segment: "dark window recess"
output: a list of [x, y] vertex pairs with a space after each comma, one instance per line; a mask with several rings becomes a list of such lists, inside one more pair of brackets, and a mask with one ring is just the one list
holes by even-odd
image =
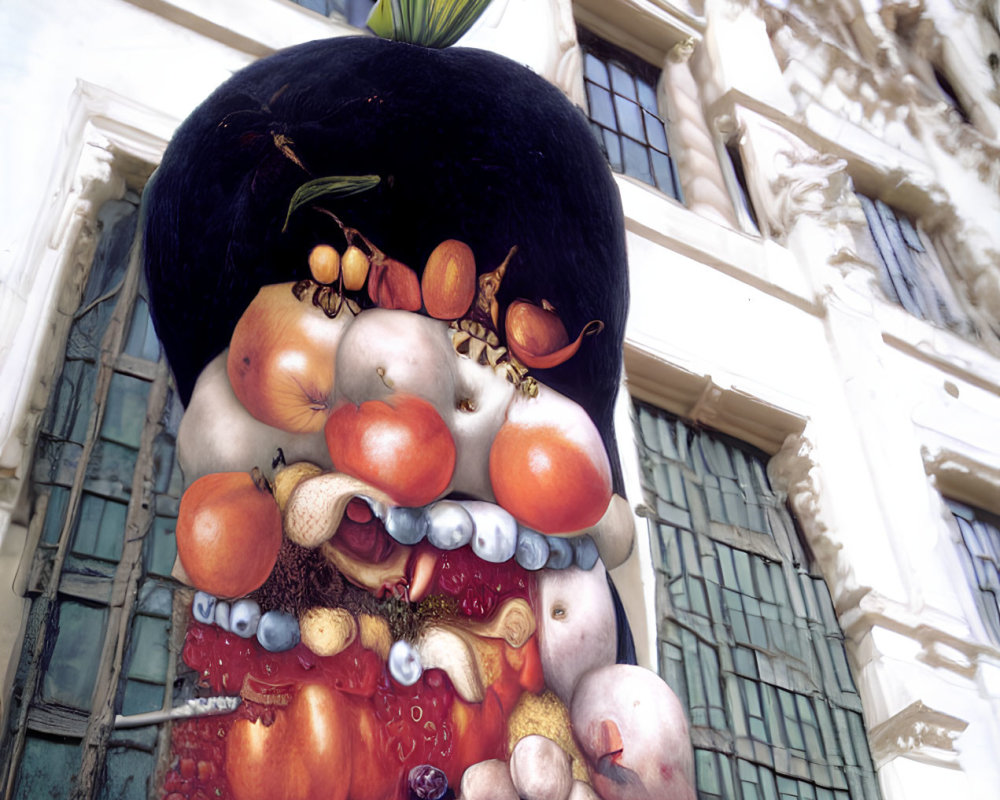
[[734, 800], [797, 798], [804, 800], [877, 800], [880, 796], [868, 744], [860, 700], [847, 662], [844, 641], [826, 584], [814, 568], [789, 511], [767, 482], [765, 454], [726, 437], [692, 426], [653, 406], [636, 401], [634, 409], [656, 582], [660, 672], [685, 705], [692, 728], [698, 797]]
[[908, 218], [880, 200], [858, 194], [878, 258], [880, 284], [885, 294], [914, 316], [963, 333], [970, 333], [971, 326], [945, 273], [944, 269], [933, 250], [925, 245], [919, 232]]
[[324, 16], [330, 16], [334, 14], [340, 14], [352, 25], [356, 27], [365, 27], [368, 16], [374, 4], [374, 0], [292, 0], [294, 3]]
[[970, 117], [964, 106], [959, 99], [957, 94], [952, 84], [945, 74], [938, 68], [934, 66], [933, 73], [938, 86], [945, 97], [946, 102], [958, 113], [963, 122], [967, 124], [971, 123]]
[[962, 535], [959, 549], [968, 582], [974, 594], [978, 610], [992, 642], [1000, 647], [1000, 517], [981, 510], [968, 507], [953, 501], [947, 501]]
[[736, 188], [739, 194], [739, 206], [746, 216], [746, 220], [753, 230], [759, 232], [759, 225], [757, 215], [750, 197], [749, 190], [744, 167], [738, 144], [730, 141], [726, 146], [726, 150], [736, 181]]
[[605, 41], [584, 29], [578, 29], [578, 38], [584, 53], [584, 76], [590, 120], [596, 136], [614, 171], [626, 174], [656, 187], [665, 194], [684, 202], [679, 177], [669, 149], [666, 124], [658, 108], [656, 90], [660, 70], [632, 54]]
[[[152, 329], [137, 261], [128, 261], [139, 211], [134, 199], [106, 203], [98, 214], [101, 235], [80, 305], [68, 335], [65, 358], [41, 424], [32, 473], [32, 490], [36, 499], [32, 524], [40, 530], [27, 585], [31, 602], [6, 728], [0, 731], [0, 780], [9, 798], [67, 797], [75, 786], [96, 797], [143, 798], [155, 795], [153, 780], [166, 738], [156, 726], [109, 732], [92, 723], [95, 713], [132, 714], [172, 707], [179, 641], [170, 642], [177, 584], [169, 576], [176, 554], [173, 526], [183, 484], [173, 451], [181, 407], [171, 387], [159, 344]], [[112, 603], [112, 586], [123, 585], [124, 607]], [[92, 755], [105, 747], [103, 763], [95, 763]]]

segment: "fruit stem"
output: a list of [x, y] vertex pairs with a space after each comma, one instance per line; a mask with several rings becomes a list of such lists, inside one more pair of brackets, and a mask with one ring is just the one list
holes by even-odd
[[255, 466], [251, 471], [250, 475], [257, 490], [262, 493], [266, 492], [272, 495], [274, 494], [272, 485], [264, 475], [260, 468]]
[[368, 252], [369, 257], [376, 263], [382, 263], [386, 258], [385, 254], [378, 248], [366, 237], [356, 229], [345, 225], [335, 214], [327, 209], [318, 206], [314, 206], [316, 210], [328, 216], [334, 220], [340, 228], [348, 246], [357, 244], [356, 240], [360, 240], [364, 247]]
[[492, 320], [492, 330], [498, 333], [498, 302], [496, 298], [507, 268], [512, 258], [518, 252], [518, 247], [514, 244], [503, 261], [497, 268], [490, 272], [480, 275], [478, 279], [477, 292], [474, 306], [470, 314], [471, 318], [485, 325], [487, 319]]
[[280, 466], [286, 466], [287, 464], [286, 458], [282, 448], [278, 447], [276, 450], [276, 454], [272, 460], [272, 470], [276, 469]]

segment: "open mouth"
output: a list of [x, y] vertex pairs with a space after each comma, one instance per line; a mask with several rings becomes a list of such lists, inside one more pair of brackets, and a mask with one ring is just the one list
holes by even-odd
[[[352, 496], [343, 506], [343, 517], [329, 523], [335, 534], [312, 549], [286, 541], [268, 581], [250, 596], [231, 603], [197, 591], [192, 611], [195, 620], [258, 642], [267, 651], [278, 654], [301, 643], [316, 656], [333, 657], [344, 651], [357, 639], [382, 658], [389, 675], [401, 685], [413, 685], [425, 670], [442, 669], [461, 698], [468, 702], [483, 702], [487, 676], [470, 639], [500, 639], [513, 649], [522, 648], [534, 634], [537, 626], [532, 605], [533, 573], [542, 569], [593, 568], [600, 557], [592, 536], [548, 537], [519, 525], [509, 513], [493, 502], [446, 498], [421, 508], [387, 505], [369, 496]], [[299, 505], [316, 501], [308, 485], [286, 505], [286, 526]]]
[[[238, 797], [261, 797], [246, 785], [247, 764], [258, 751], [273, 759], [299, 736], [306, 751], [314, 751], [316, 697], [371, 736], [370, 753], [353, 756], [354, 768], [390, 797], [408, 797], [410, 775], [415, 769], [438, 770], [445, 786], [456, 786], [468, 765], [508, 757], [510, 723], [525, 692], [536, 696], [546, 688], [538, 642], [538, 576], [555, 570], [594, 569], [600, 558], [593, 536], [547, 537], [520, 524], [499, 504], [450, 496], [422, 507], [393, 506], [374, 486], [359, 495], [356, 483], [332, 472], [303, 471], [292, 465], [300, 480], [284, 501], [285, 528], [295, 530], [298, 503], [316, 508], [316, 492], [326, 492], [337, 482], [349, 496], [326, 502], [340, 517], [327, 520], [330, 537], [305, 548], [286, 535], [270, 578], [249, 596], [231, 601], [196, 591], [183, 655], [208, 690], [242, 697], [242, 706], [228, 717], [193, 723], [174, 739], [177, 756], [203, 762], [208, 743], [228, 742], [215, 760], [225, 765], [185, 781], [172, 772], [166, 787], [231, 791]], [[301, 710], [309, 697], [313, 714]]]

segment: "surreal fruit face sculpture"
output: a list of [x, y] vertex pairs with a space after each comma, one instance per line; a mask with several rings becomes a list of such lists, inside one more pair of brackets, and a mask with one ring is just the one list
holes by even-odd
[[186, 407], [177, 443], [187, 488], [177, 523], [180, 577], [194, 589], [182, 659], [197, 674], [200, 693], [240, 697], [237, 711], [173, 725], [174, 761], [163, 782], [163, 796], [288, 799], [667, 798], [692, 799], [691, 752], [684, 716], [671, 690], [653, 673], [633, 666], [629, 628], [607, 573], [631, 552], [634, 522], [622, 489], [612, 424], [627, 301], [623, 226], [614, 183], [585, 122], [554, 87], [503, 58], [473, 50], [440, 50], [362, 37], [310, 43], [264, 60], [235, 75], [182, 125], [145, 197], [144, 248], [153, 315]]

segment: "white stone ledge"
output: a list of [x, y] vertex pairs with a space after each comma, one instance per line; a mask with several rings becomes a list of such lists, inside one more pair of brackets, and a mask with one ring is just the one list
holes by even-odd
[[169, 21], [233, 48], [257, 57], [267, 56], [283, 48], [315, 39], [361, 33], [341, 20], [328, 18], [287, 0], [257, 0], [253, 2], [235, 2], [231, 0], [125, 0]]
[[789, 303], [817, 317], [823, 313], [806, 276], [790, 252], [779, 244], [731, 229], [696, 214], [654, 189], [626, 176], [615, 174], [626, 218], [626, 229], [634, 234], [714, 268], [763, 292]]
[[[850, 608], [837, 608], [843, 632], [851, 641], [859, 642], [869, 633], [873, 638], [876, 649], [882, 650], [894, 637], [887, 639], [879, 636], [879, 631], [887, 631], [905, 638], [908, 642], [905, 647], [909, 652], [903, 654], [933, 668], [945, 670], [970, 682], [975, 680], [980, 660], [992, 662], [1000, 658], [1000, 648], [975, 641], [966, 623], [952, 615], [927, 607], [916, 610], [885, 597], [874, 591], [867, 591]], [[889, 657], [898, 657], [898, 653], [888, 653]]]
[[711, 375], [699, 374], [667, 361], [653, 349], [634, 339], [628, 339], [625, 346], [626, 388], [631, 395], [692, 421], [722, 430], [771, 454], [776, 453], [790, 434], [801, 434], [808, 420], [787, 408], [768, 402], [741, 390], [715, 382]]
[[1000, 395], [1000, 359], [981, 346], [945, 329], [939, 328], [915, 317], [902, 310], [879, 308], [877, 303], [873, 312], [882, 329], [882, 339], [889, 346], [942, 371], [994, 394]]
[[593, 31], [607, 40], [626, 48], [650, 63], [660, 64], [667, 51], [676, 43], [689, 39], [699, 41], [705, 32], [705, 20], [677, 3], [671, 3], [666, 0], [619, 0], [613, 3], [606, 0], [577, 0], [573, 4], [574, 15], [579, 24]]

